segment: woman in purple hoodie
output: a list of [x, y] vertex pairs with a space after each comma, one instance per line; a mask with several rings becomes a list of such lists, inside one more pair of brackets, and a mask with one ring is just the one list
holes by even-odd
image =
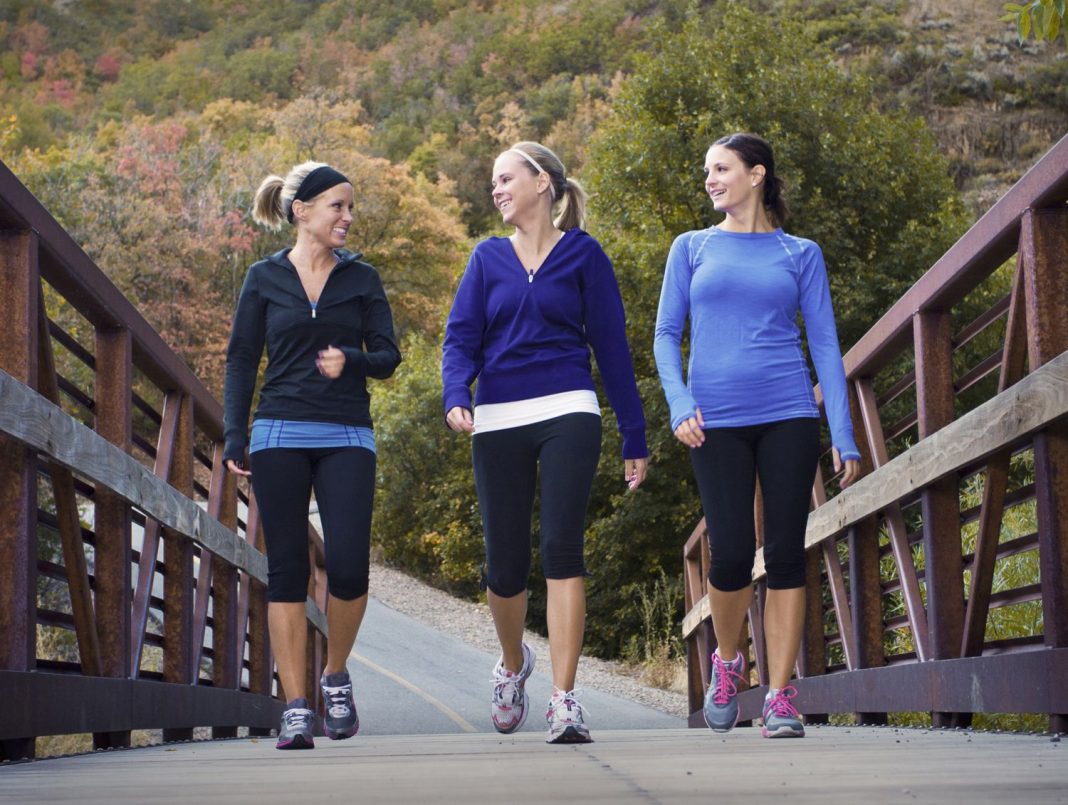
[[[554, 689], [547, 711], [550, 743], [589, 742], [590, 736], [574, 687], [585, 622], [583, 539], [587, 502], [600, 455], [601, 423], [590, 359], [591, 346], [622, 436], [625, 480], [631, 490], [642, 483], [647, 469], [645, 424], [626, 338], [624, 312], [612, 265], [596, 240], [582, 230], [586, 195], [578, 183], [567, 177], [558, 156], [539, 143], [521, 142], [500, 154], [493, 165], [492, 196], [504, 222], [516, 229], [510, 237], [489, 237], [476, 245], [459, 285], [447, 323], [442, 368], [446, 422], [453, 431], [471, 433], [474, 470], [486, 545], [485, 586], [503, 653], [494, 671], [491, 717], [498, 732], [511, 733], [522, 727], [529, 707], [524, 685], [534, 666], [534, 653], [522, 640], [527, 608], [527, 583], [531, 560], [531, 517], [536, 490], [540, 492], [540, 549], [547, 590], [547, 618]], [[469, 386], [478, 378], [474, 407]]]

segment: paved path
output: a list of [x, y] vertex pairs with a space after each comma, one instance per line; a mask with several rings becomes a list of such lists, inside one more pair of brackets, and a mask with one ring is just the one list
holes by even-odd
[[[363, 735], [408, 735], [465, 732], [493, 732], [489, 714], [492, 670], [499, 656], [482, 651], [435, 631], [371, 598], [350, 666]], [[581, 699], [589, 714], [587, 719], [593, 729], [685, 728], [684, 720], [600, 691], [586, 690]], [[552, 689], [548, 656], [538, 657], [534, 673], [526, 686], [531, 699], [531, 711], [521, 732], [545, 733], [544, 711]]]
[[268, 739], [194, 743], [111, 752], [0, 767], [0, 803], [149, 803], [248, 804], [337, 802], [342, 803], [469, 805], [476, 803], [733, 803], [776, 802], [853, 805], [883, 803], [998, 803], [1068, 803], [1068, 743], [1054, 743], [1047, 737], [857, 728], [811, 728], [806, 739], [768, 741], [752, 727], [721, 736], [706, 730], [597, 731], [597, 742], [583, 746], [549, 746], [534, 732], [510, 736], [480, 733], [406, 736], [360, 736], [345, 742], [320, 741], [313, 751], [279, 753]]

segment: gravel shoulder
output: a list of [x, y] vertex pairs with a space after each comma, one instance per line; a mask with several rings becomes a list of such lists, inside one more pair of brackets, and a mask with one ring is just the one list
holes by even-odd
[[[383, 604], [474, 647], [490, 653], [499, 653], [499, 647], [488, 606], [455, 598], [396, 569], [377, 563], [371, 563], [370, 594]], [[577, 686], [620, 696], [678, 717], [687, 717], [686, 696], [681, 693], [650, 687], [640, 682], [635, 671], [620, 663], [584, 656], [579, 665]], [[528, 630], [524, 638], [540, 656], [548, 657], [548, 640]]]

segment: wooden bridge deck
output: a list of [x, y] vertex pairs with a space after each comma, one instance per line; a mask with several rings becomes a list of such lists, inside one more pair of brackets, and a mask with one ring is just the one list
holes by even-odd
[[874, 727], [811, 727], [806, 739], [768, 741], [750, 727], [725, 735], [694, 729], [604, 731], [595, 733], [596, 743], [583, 746], [546, 746], [539, 733], [412, 736], [362, 736], [346, 742], [318, 741], [315, 751], [282, 753], [275, 750], [271, 739], [186, 743], [0, 766], [0, 803], [234, 803], [266, 803], [331, 801], [379, 803], [540, 803], [564, 801], [598, 803], [762, 802], [770, 796], [793, 803], [880, 803], [887, 802], [968, 803], [1068, 803], [1068, 742], [1046, 736]]

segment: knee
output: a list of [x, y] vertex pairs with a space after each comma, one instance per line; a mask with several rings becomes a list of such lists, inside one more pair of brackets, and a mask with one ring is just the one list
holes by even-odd
[[806, 567], [803, 547], [791, 548], [784, 548], [780, 546], [766, 545], [764, 551], [765, 568], [769, 589], [787, 589], [806, 586]]
[[328, 588], [330, 595], [338, 599], [347, 601], [357, 599], [368, 593], [369, 587], [369, 574], [346, 574], [340, 578], [328, 577]]
[[752, 584], [753, 559], [746, 560], [736, 557], [725, 557], [718, 560], [714, 558], [711, 563], [709, 573], [709, 582], [715, 589], [725, 592], [731, 592], [743, 589]]
[[504, 598], [514, 597], [526, 591], [529, 572], [529, 567], [522, 568], [517, 566], [502, 566], [495, 564], [487, 564], [484, 573], [485, 587], [499, 597]]

